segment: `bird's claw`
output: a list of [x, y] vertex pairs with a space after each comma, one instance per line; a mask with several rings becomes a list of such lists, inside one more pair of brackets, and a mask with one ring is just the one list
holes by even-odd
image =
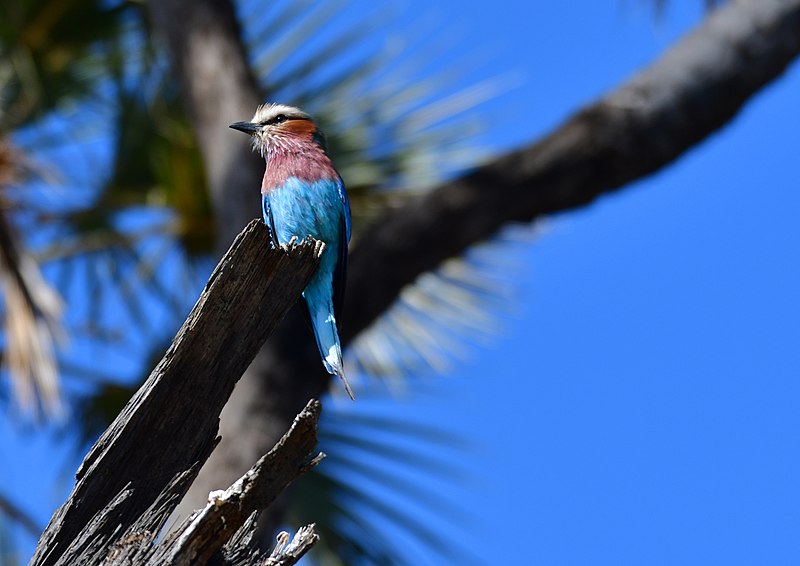
[[282, 244], [281, 243], [281, 248], [285, 251], [289, 251], [295, 247], [298, 242], [298, 240], [297, 236], [292, 236], [288, 243]]

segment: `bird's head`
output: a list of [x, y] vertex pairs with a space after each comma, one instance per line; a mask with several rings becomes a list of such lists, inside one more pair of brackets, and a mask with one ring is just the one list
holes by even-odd
[[301, 148], [305, 143], [314, 142], [324, 148], [324, 141], [321, 133], [317, 128], [311, 116], [295, 107], [279, 104], [265, 104], [258, 107], [255, 114], [251, 120], [233, 123], [229, 127], [245, 133], [252, 137], [253, 147], [263, 155], [279, 150], [290, 151], [294, 148]]

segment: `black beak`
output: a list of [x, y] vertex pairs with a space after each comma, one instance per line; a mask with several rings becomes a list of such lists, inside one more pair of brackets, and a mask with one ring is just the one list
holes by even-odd
[[240, 122], [236, 122], [230, 125], [229, 127], [247, 134], [251, 135], [257, 132], [259, 128], [259, 125], [251, 122], [242, 121]]

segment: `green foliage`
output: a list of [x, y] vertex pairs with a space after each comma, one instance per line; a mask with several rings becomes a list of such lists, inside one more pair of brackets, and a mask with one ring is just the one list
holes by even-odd
[[13, 2], [4, 2], [0, 8], [0, 99], [2, 106], [0, 117], [0, 131], [6, 132], [43, 116], [60, 105], [90, 95], [103, 70], [93, 51], [94, 46], [99, 42], [111, 40], [120, 33], [120, 7], [109, 7], [109, 3], [98, 0], [20, 0]]

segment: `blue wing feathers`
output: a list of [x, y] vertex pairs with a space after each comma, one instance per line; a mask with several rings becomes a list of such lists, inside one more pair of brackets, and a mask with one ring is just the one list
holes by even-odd
[[350, 235], [350, 214], [349, 203], [341, 179], [324, 179], [308, 183], [292, 176], [282, 186], [272, 190], [263, 196], [263, 214], [274, 241], [278, 244], [287, 244], [293, 236], [301, 239], [310, 236], [325, 242], [326, 246], [319, 269], [303, 292], [308, 307], [309, 315], [323, 362], [328, 370], [341, 378], [351, 395], [342, 367], [341, 348], [338, 333], [340, 327], [346, 277], [348, 243]]
[[344, 297], [346, 285], [346, 278], [348, 255], [348, 241], [344, 236], [345, 228], [343, 225], [342, 229], [343, 235], [340, 239], [338, 245], [338, 256], [336, 266], [333, 273], [332, 287], [333, 295], [333, 305], [334, 313], [337, 324], [338, 331], [341, 332], [342, 328], [342, 313], [344, 305]]
[[264, 221], [269, 230], [271, 242], [276, 249], [279, 245], [275, 228], [274, 220], [270, 206], [268, 195], [262, 195], [262, 210]]
[[333, 306], [339, 332], [341, 332], [342, 324], [342, 313], [344, 305], [344, 297], [346, 285], [346, 280], [348, 257], [348, 247], [351, 231], [351, 214], [349, 202], [342, 179], [339, 176], [337, 187], [343, 210], [337, 254], [338, 252], [337, 262], [333, 277]]

